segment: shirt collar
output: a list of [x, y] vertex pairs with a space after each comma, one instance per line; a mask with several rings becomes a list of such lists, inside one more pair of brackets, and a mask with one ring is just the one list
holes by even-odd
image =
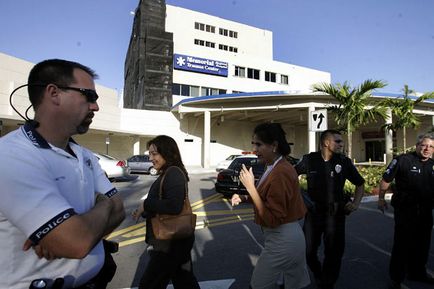
[[[31, 123], [30, 122], [26, 122], [22, 128], [23, 131], [27, 137], [32, 143], [34, 145], [37, 147], [47, 149], [51, 149], [51, 147], [49, 143], [36, 131], [36, 127]], [[76, 142], [71, 138], [70, 137], [69, 142], [76, 144]]]

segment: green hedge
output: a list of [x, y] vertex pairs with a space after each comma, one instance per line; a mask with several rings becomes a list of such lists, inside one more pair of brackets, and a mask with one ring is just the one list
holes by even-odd
[[[386, 168], [386, 166], [356, 166], [359, 172], [365, 180], [365, 194], [369, 195], [372, 194], [373, 189], [378, 187], [379, 183]], [[355, 186], [348, 181], [347, 180], [344, 186], [344, 190], [345, 194], [351, 196], [354, 194]], [[307, 189], [307, 183], [305, 175], [299, 177], [300, 187], [305, 190]]]

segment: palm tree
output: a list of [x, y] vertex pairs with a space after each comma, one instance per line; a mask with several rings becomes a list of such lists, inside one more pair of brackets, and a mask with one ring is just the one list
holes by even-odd
[[332, 96], [338, 101], [339, 105], [330, 105], [327, 109], [334, 114], [336, 123], [341, 127], [341, 129], [346, 131], [348, 139], [348, 157], [351, 158], [352, 154], [352, 132], [360, 126], [376, 120], [377, 115], [386, 118], [386, 108], [385, 108], [378, 104], [368, 109], [370, 103], [373, 90], [385, 87], [387, 83], [377, 80], [375, 81], [367, 79], [360, 86], [353, 88], [345, 82], [342, 84], [337, 83], [336, 85], [326, 83], [322, 83], [313, 85], [313, 91], [326, 93]]
[[404, 153], [407, 149], [406, 142], [406, 128], [415, 128], [419, 126], [420, 122], [419, 117], [414, 114], [413, 110], [415, 105], [426, 100], [430, 98], [434, 98], [434, 92], [426, 93], [414, 100], [410, 96], [410, 94], [414, 94], [416, 92], [413, 90], [408, 88], [408, 85], [404, 85], [402, 98], [386, 99], [381, 104], [390, 108], [394, 117], [393, 123], [388, 124], [384, 126], [386, 129], [391, 130], [396, 132], [398, 129], [402, 129], [403, 135], [403, 149]]

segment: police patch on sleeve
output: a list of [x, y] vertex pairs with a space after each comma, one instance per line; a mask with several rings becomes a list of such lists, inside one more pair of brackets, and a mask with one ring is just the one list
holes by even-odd
[[391, 169], [389, 170], [393, 169], [393, 167], [397, 164], [397, 160], [395, 159], [393, 159], [390, 164], [389, 163], [388, 169]]
[[74, 210], [72, 208], [62, 212], [54, 217], [35, 231], [29, 238], [32, 242], [34, 245], [38, 244], [40, 240], [44, 237], [50, 232], [65, 221], [76, 214]]

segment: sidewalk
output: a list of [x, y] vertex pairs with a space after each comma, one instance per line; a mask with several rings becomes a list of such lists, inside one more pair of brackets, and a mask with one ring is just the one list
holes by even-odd
[[186, 169], [189, 174], [198, 174], [215, 173], [217, 176], [216, 168], [215, 166], [211, 166], [208, 168], [204, 168], [200, 166], [186, 166]]

